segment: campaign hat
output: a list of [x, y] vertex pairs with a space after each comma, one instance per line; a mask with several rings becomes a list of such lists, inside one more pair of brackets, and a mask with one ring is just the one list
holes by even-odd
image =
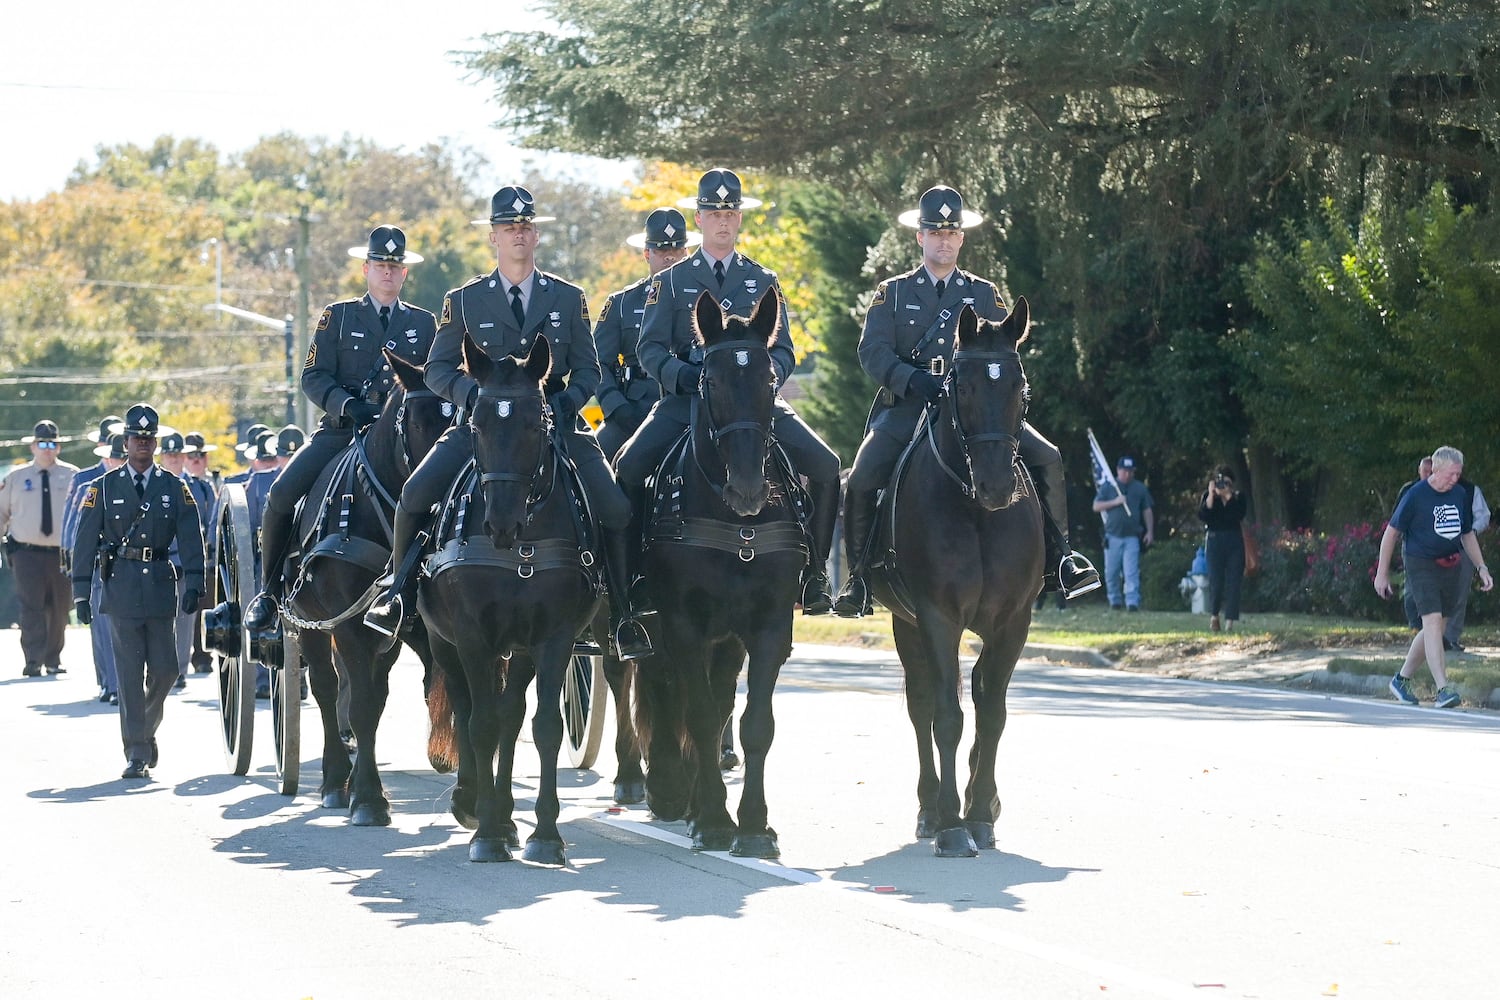
[[491, 209], [489, 217], [471, 220], [474, 225], [494, 225], [519, 222], [545, 222], [554, 221], [555, 217], [538, 215], [536, 211], [535, 200], [530, 191], [519, 185], [508, 185], [496, 191], [491, 200]]
[[702, 243], [701, 234], [694, 232], [689, 232], [683, 214], [677, 208], [657, 208], [647, 216], [643, 232], [630, 235], [625, 242], [636, 249], [655, 249], [696, 247]]
[[34, 425], [33, 434], [21, 438], [22, 442], [28, 444], [40, 441], [50, 441], [56, 443], [58, 436], [58, 428], [53, 421], [44, 419]]
[[922, 194], [918, 208], [899, 214], [898, 221], [901, 225], [924, 230], [969, 229], [984, 222], [982, 215], [964, 208], [962, 196], [954, 189], [945, 185], [936, 185]]
[[699, 181], [697, 197], [685, 197], [676, 204], [680, 208], [698, 211], [731, 210], [739, 211], [758, 208], [764, 203], [759, 199], [743, 196], [740, 177], [733, 171], [727, 168], [713, 168], [703, 174]]
[[158, 414], [154, 407], [143, 403], [138, 403], [128, 409], [124, 421], [124, 433], [126, 437], [135, 437], [156, 438], [160, 427]]
[[352, 257], [374, 261], [394, 262], [408, 265], [424, 261], [423, 256], [407, 248], [406, 236], [403, 230], [396, 226], [382, 225], [371, 230], [367, 246], [350, 247], [348, 253]]

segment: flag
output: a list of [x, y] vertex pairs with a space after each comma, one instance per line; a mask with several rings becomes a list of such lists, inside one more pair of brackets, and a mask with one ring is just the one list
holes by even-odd
[[[1090, 447], [1096, 489], [1102, 489], [1106, 482], [1111, 486], [1116, 495], [1124, 497], [1118, 483], [1091, 428], [1086, 428]], [[1131, 512], [1127, 502], [1124, 506], [1125, 513], [1130, 516]]]

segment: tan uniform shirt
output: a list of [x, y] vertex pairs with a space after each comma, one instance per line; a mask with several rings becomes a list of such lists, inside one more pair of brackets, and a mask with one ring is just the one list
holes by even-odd
[[42, 470], [33, 462], [13, 468], [0, 483], [0, 537], [8, 533], [17, 541], [26, 544], [53, 547], [59, 546], [61, 541], [65, 501], [78, 467], [63, 461], [57, 461], [48, 471], [53, 529], [51, 535], [42, 535]]

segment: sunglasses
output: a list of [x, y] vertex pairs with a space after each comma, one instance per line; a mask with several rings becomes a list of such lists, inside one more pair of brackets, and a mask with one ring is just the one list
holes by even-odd
[[39, 449], [50, 450], [55, 450], [59, 448], [59, 444], [54, 441], [38, 441], [34, 443]]

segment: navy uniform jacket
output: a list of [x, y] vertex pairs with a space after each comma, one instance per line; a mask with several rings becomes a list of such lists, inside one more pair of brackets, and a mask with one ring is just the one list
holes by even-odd
[[600, 382], [599, 364], [590, 330], [587, 303], [582, 289], [553, 275], [535, 270], [523, 329], [518, 328], [497, 269], [445, 294], [442, 315], [427, 363], [425, 380], [428, 387], [457, 406], [463, 406], [476, 381], [461, 369], [463, 339], [465, 332], [493, 359], [527, 355], [538, 335], [550, 340], [552, 368], [547, 388], [548, 396], [563, 396], [576, 414], [594, 394]]
[[[888, 279], [880, 285], [867, 313], [857, 351], [862, 368], [885, 389], [872, 412], [871, 426], [908, 438], [922, 409], [922, 399], [906, 400], [909, 379], [917, 370], [928, 371], [931, 359], [942, 358], [946, 367], [953, 354], [958, 315], [964, 305], [972, 305], [980, 318], [999, 321], [1008, 314], [993, 283], [957, 268], [949, 276], [940, 300], [924, 264], [910, 272]], [[942, 323], [930, 338], [926, 335], [940, 319]], [[920, 343], [921, 350], [913, 356]]]
[[645, 278], [611, 295], [606, 299], [594, 331], [595, 344], [601, 368], [600, 386], [596, 394], [606, 419], [625, 406], [637, 411], [636, 416], [638, 422], [661, 395], [660, 386], [639, 364], [637, 350], [650, 280]]
[[[74, 551], [72, 583], [75, 600], [88, 600], [96, 557], [110, 562], [109, 575], [102, 582], [101, 612], [124, 617], [175, 617], [178, 613], [177, 569], [165, 558], [175, 540], [186, 589], [203, 590], [204, 550], [196, 500], [182, 480], [153, 465], [146, 479], [144, 499], [137, 497], [128, 464], [90, 484], [83, 497]], [[125, 557], [145, 555], [150, 550], [149, 559]]]
[[207, 479], [202, 479], [184, 472], [181, 477], [194, 497], [198, 505], [198, 513], [205, 540], [209, 537], [212, 514], [216, 506], [216, 494], [213, 482]]
[[[776, 274], [743, 254], [735, 252], [727, 263], [722, 290], [717, 286], [712, 263], [701, 249], [651, 278], [638, 350], [641, 365], [662, 384], [665, 402], [685, 422], [687, 418], [687, 398], [676, 395], [677, 378], [692, 345], [692, 314], [701, 292], [706, 289], [716, 298], [726, 313], [748, 317], [757, 301], [773, 285], [781, 292]], [[783, 295], [775, 341], [770, 352], [779, 385], [784, 385], [797, 364]]]
[[322, 427], [339, 426], [344, 405], [351, 398], [365, 399], [364, 387], [379, 382], [384, 361], [380, 351], [383, 346], [419, 366], [425, 362], [435, 335], [435, 318], [430, 312], [400, 300], [392, 307], [388, 331], [382, 331], [378, 307], [368, 294], [359, 298], [336, 302], [325, 308], [317, 326], [301, 377], [301, 387], [305, 395], [325, 413]]

